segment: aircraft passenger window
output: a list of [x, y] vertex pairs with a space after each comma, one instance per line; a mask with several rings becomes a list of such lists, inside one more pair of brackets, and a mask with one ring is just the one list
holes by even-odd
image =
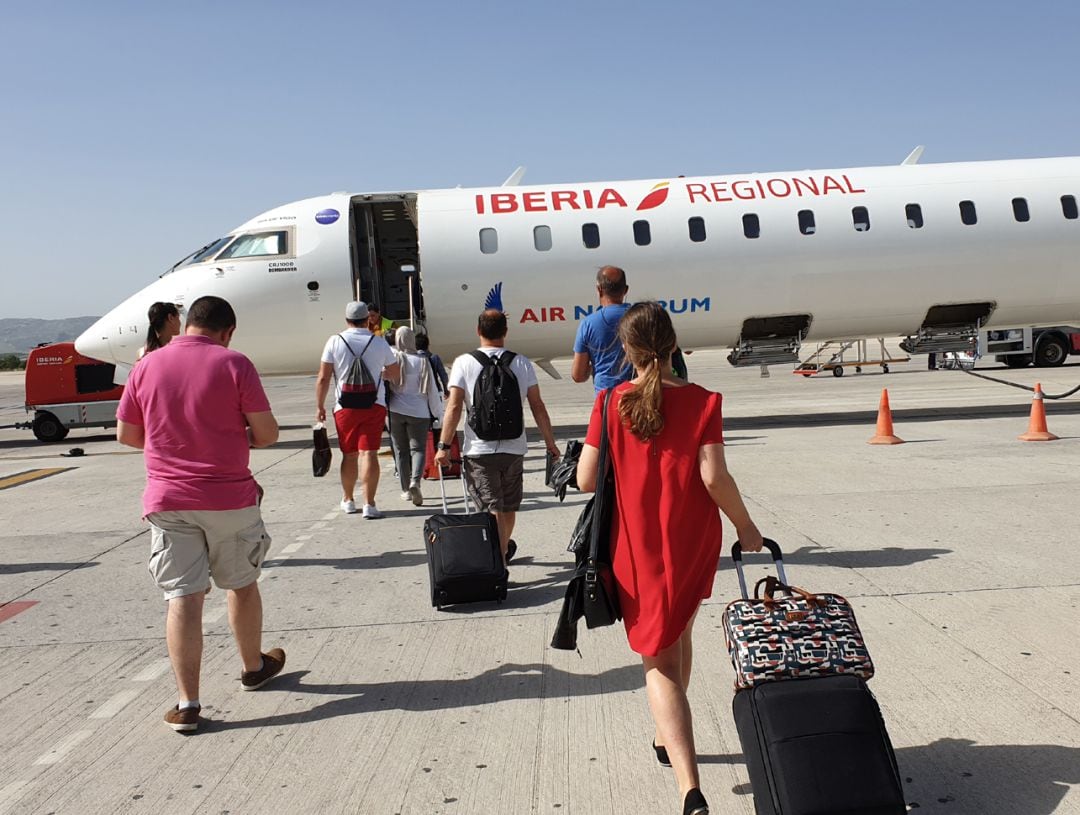
[[480, 249], [483, 254], [493, 254], [497, 252], [498, 248], [498, 241], [497, 230], [493, 228], [484, 228], [479, 231], [480, 245]]
[[798, 212], [798, 219], [800, 232], [804, 235], [813, 235], [816, 231], [814, 212], [810, 210], [802, 210]]
[[1026, 222], [1030, 220], [1030, 215], [1027, 201], [1023, 198], [1015, 198], [1011, 200], [1015, 219], [1019, 222]]
[[645, 246], [651, 244], [651, 233], [649, 221], [640, 220], [633, 223], [634, 238], [635, 242], [638, 246]]
[[702, 242], [706, 240], [706, 233], [704, 221], [703, 217], [693, 217], [688, 220], [689, 236], [691, 241], [696, 242]]
[[600, 241], [598, 225], [594, 223], [586, 223], [582, 225], [582, 241], [585, 248], [594, 249], [599, 247]]
[[218, 256], [218, 260], [265, 256], [284, 255], [288, 253], [287, 233], [283, 231], [242, 234], [224, 251]]
[[915, 204], [907, 204], [905, 209], [908, 226], [914, 229], [922, 228], [924, 224], [923, 217], [921, 209], [921, 205]]
[[755, 239], [760, 237], [760, 224], [758, 215], [751, 213], [742, 215], [743, 230], [746, 238]]
[[1078, 207], [1076, 198], [1071, 195], [1066, 195], [1061, 197], [1061, 202], [1064, 218], [1074, 220], [1080, 217], [1080, 212], [1078, 212]]
[[534, 245], [537, 251], [549, 251], [552, 247], [552, 239], [550, 227], [545, 225], [534, 227]]
[[962, 223], [966, 225], [975, 225], [977, 222], [977, 216], [975, 206], [971, 200], [961, 201], [959, 205]]
[[870, 227], [870, 221], [867, 207], [858, 206], [852, 209], [853, 222], [855, 231], [862, 232], [869, 231]]

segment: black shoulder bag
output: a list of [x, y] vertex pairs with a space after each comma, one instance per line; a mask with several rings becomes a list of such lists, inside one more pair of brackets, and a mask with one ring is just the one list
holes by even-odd
[[614, 474], [611, 466], [607, 423], [608, 409], [613, 392], [611, 388], [604, 397], [596, 488], [595, 493], [581, 513], [574, 535], [577, 540], [584, 538], [585, 526], [588, 530], [588, 548], [582, 547], [576, 552], [576, 567], [568, 586], [551, 645], [555, 649], [572, 650], [576, 649], [577, 621], [583, 616], [589, 629], [611, 625], [622, 617], [611, 564], [611, 522], [616, 512]]

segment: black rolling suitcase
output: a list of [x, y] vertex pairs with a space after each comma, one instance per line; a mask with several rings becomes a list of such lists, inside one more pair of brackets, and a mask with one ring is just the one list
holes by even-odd
[[[752, 787], [756, 815], [903, 815], [906, 811], [895, 755], [878, 704], [860, 676], [837, 675], [764, 682], [738, 691], [733, 698], [733, 712]], [[744, 597], [746, 593], [741, 562], [736, 561]], [[782, 581], [782, 561], [777, 557]]]
[[[447, 506], [445, 488], [440, 469], [439, 481], [444, 514], [430, 516], [424, 523], [424, 539], [428, 558], [432, 605], [440, 609], [445, 605], [482, 601], [502, 602], [507, 596], [508, 572], [504, 565], [499, 542], [498, 526], [493, 515], [487, 512], [469, 513], [469, 497], [465, 491], [465, 515], [450, 515]], [[464, 473], [462, 469], [462, 484], [464, 492]]]

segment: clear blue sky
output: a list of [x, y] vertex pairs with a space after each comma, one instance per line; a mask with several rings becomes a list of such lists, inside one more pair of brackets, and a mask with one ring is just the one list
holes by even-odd
[[543, 183], [898, 163], [917, 144], [928, 145], [923, 162], [1080, 155], [1080, 6], [1074, 3], [942, 0], [884, 4], [872, 0], [746, 3], [713, 2], [272, 2], [42, 2], [10, 4], [0, 14], [5, 38], [0, 54], [0, 233], [4, 240], [0, 317], [61, 317], [103, 313], [194, 249], [272, 206], [316, 194], [498, 184], [520, 163], [528, 166], [526, 182]]

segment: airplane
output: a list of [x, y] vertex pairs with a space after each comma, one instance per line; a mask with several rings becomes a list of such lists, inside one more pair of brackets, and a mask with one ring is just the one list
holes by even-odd
[[432, 348], [447, 359], [476, 347], [475, 320], [484, 308], [499, 308], [510, 317], [509, 345], [557, 377], [551, 358], [570, 356], [577, 323], [596, 307], [594, 274], [607, 263], [626, 269], [632, 300], [657, 299], [670, 310], [683, 348], [730, 347], [729, 362], [741, 366], [797, 362], [800, 346], [807, 341], [896, 336], [908, 353], [969, 349], [981, 328], [1063, 323], [1080, 319], [1080, 157], [920, 164], [921, 146], [899, 165], [872, 167], [586, 183], [520, 186], [522, 167], [500, 187], [322, 195], [271, 209], [202, 247], [97, 321], [75, 341], [78, 353], [117, 365], [116, 382], [124, 382], [146, 335], [148, 306], [158, 300], [188, 305], [201, 295], [215, 294], [229, 300], [239, 316], [233, 347], [249, 356], [263, 375], [311, 373], [327, 337], [343, 328], [344, 303], [356, 299], [377, 303], [385, 316], [429, 333]]

